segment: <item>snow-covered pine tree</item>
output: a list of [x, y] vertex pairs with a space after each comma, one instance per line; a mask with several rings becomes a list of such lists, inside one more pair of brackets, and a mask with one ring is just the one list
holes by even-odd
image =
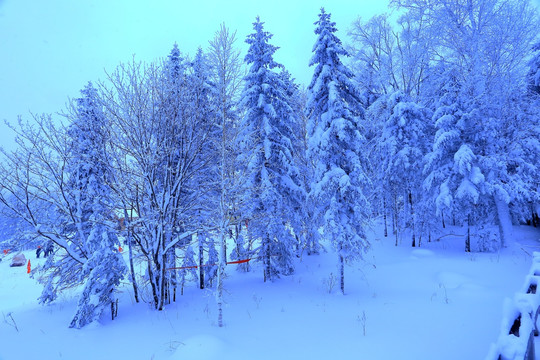
[[[390, 94], [378, 95], [374, 101], [366, 110], [365, 115], [361, 120], [363, 132], [367, 142], [365, 152], [369, 160], [367, 168], [365, 169], [372, 182], [371, 192], [368, 197], [371, 199], [373, 211], [380, 210], [375, 215], [382, 215], [384, 230], [384, 236], [388, 237], [388, 228], [392, 224], [392, 230], [396, 237], [396, 243], [397, 245], [399, 233], [396, 226], [397, 204], [398, 206], [397, 196], [388, 186], [386, 179], [382, 170], [383, 156], [380, 150], [380, 141], [385, 122], [391, 115], [392, 108], [388, 109]], [[378, 203], [378, 207], [372, 204], [375, 202]]]
[[[537, 37], [539, 22], [538, 12], [528, 0], [505, 1], [497, 0], [484, 0], [476, 2], [461, 0], [450, 6], [444, 2], [428, 2], [419, 0], [395, 1], [394, 4], [401, 10], [405, 10], [410, 18], [423, 19], [429, 31], [426, 35], [433, 51], [427, 51], [439, 55], [432, 61], [447, 67], [452, 67], [457, 70], [460, 104], [462, 115], [454, 121], [458, 128], [464, 129], [459, 138], [460, 147], [455, 152], [455, 166], [452, 172], [468, 182], [459, 181], [458, 193], [447, 193], [472, 200], [478, 197], [478, 204], [489, 210], [489, 217], [479, 216], [480, 221], [491, 223], [495, 220], [499, 226], [502, 245], [512, 238], [512, 208], [525, 202], [531, 193], [522, 171], [532, 165], [528, 159], [519, 155], [528, 150], [520, 146], [532, 140], [525, 130], [531, 128], [530, 120], [522, 114], [528, 108], [519, 104], [526, 70], [525, 64], [530, 54], [530, 50]], [[478, 207], [467, 206], [471, 212]]]
[[[209, 227], [214, 226], [214, 215], [218, 206], [220, 189], [220, 182], [218, 181], [220, 165], [220, 140], [222, 135], [219, 122], [219, 115], [216, 104], [216, 87], [211, 81], [212, 70], [206, 56], [200, 47], [190, 65], [190, 71], [187, 78], [190, 85], [188, 89], [189, 103], [189, 108], [197, 127], [196, 131], [200, 132], [201, 138], [198, 144], [201, 148], [193, 170], [195, 174], [189, 182], [187, 187], [194, 190], [197, 194], [191, 215], [201, 227]], [[206, 231], [202, 231], [199, 235], [199, 264], [203, 266], [205, 248], [208, 241], [208, 235]], [[203, 289], [206, 283], [205, 276], [205, 268], [199, 267], [199, 287]]]
[[309, 144], [309, 155], [315, 165], [315, 173], [309, 196], [316, 200], [318, 220], [313, 222], [316, 231], [320, 225], [324, 225], [324, 237], [330, 240], [338, 255], [341, 280], [341, 292], [345, 293], [344, 280], [344, 261], [359, 259], [369, 246], [365, 233], [364, 228], [370, 214], [368, 199], [364, 196], [364, 189], [370, 184], [364, 170], [366, 160], [363, 154], [365, 143], [359, 124], [359, 117], [363, 115], [363, 111], [359, 104], [359, 95], [352, 81], [353, 73], [341, 62], [340, 57], [348, 55], [335, 33], [337, 29], [329, 14], [322, 8], [316, 26], [317, 40], [313, 48], [313, 56], [309, 66], [315, 65], [314, 75], [308, 87], [309, 97], [307, 110], [310, 115], [308, 124]]
[[218, 104], [218, 90], [212, 79], [212, 70], [207, 55], [199, 48], [191, 64], [187, 79], [189, 84], [189, 107], [193, 121], [197, 124], [196, 131], [200, 133], [200, 139], [197, 143], [201, 148], [193, 170], [195, 174], [190, 182], [189, 187], [197, 190], [196, 204], [194, 208], [197, 212], [192, 215], [203, 225], [209, 227], [215, 226], [214, 217], [219, 200], [219, 195], [221, 188], [218, 180], [220, 169], [220, 153], [222, 134]]
[[300, 256], [305, 249], [309, 255], [319, 253], [319, 235], [318, 231], [312, 232], [311, 221], [313, 206], [309, 204], [307, 195], [313, 176], [313, 167], [310, 160], [307, 155], [307, 125], [308, 117], [305, 110], [307, 101], [307, 93], [304, 89], [300, 89], [288, 71], [282, 69], [280, 75], [286, 87], [285, 92], [292, 110], [291, 119], [291, 123], [293, 147], [293, 158], [295, 166], [298, 170], [296, 174], [291, 174], [296, 184], [299, 184], [301, 191], [294, 194], [294, 201], [291, 205], [297, 210], [289, 220], [294, 231], [297, 243], [297, 256]]
[[107, 142], [108, 123], [99, 104], [96, 91], [90, 82], [81, 92], [83, 97], [76, 101], [76, 115], [67, 132], [72, 144], [71, 152], [67, 167], [70, 178], [68, 184], [74, 196], [73, 212], [77, 214], [76, 236], [87, 259], [78, 275], [85, 282], [84, 289], [79, 299], [77, 311], [69, 327], [80, 328], [98, 319], [102, 312], [115, 302], [114, 291], [127, 271], [124, 261], [117, 249], [119, 242], [113, 230], [113, 206], [110, 187], [106, 184], [110, 179], [105, 146]]
[[257, 17], [253, 25], [254, 33], [248, 35], [246, 42], [250, 46], [244, 61], [250, 66], [245, 79], [245, 85], [240, 102], [246, 113], [241, 122], [242, 131], [239, 137], [239, 142], [241, 149], [240, 159], [246, 164], [246, 176], [244, 185], [243, 216], [248, 219], [252, 234], [262, 242], [257, 252], [264, 265], [264, 281], [273, 280], [280, 274], [289, 274], [293, 271], [294, 239], [286, 222], [295, 211], [291, 205], [302, 189], [292, 180], [298, 170], [294, 167], [291, 124], [291, 109], [286, 97], [286, 87], [281, 77], [274, 70], [284, 67], [273, 60], [273, 56], [277, 48], [268, 42], [273, 35], [263, 29], [263, 22]]
[[384, 182], [383, 187], [393, 194], [403, 198], [404, 206], [407, 210], [403, 217], [406, 221], [403, 227], [411, 229], [411, 237], [413, 247], [417, 246], [418, 226], [418, 217], [415, 209], [422, 200], [422, 181], [423, 157], [428, 150], [431, 133], [429, 125], [430, 114], [428, 109], [414, 102], [403, 92], [397, 91], [390, 96], [387, 101], [387, 106], [391, 113], [385, 122], [379, 142], [379, 153], [381, 157], [381, 178]]
[[[439, 91], [438, 98], [435, 105], [436, 109], [432, 116], [432, 120], [436, 130], [432, 148], [425, 156], [424, 172], [426, 176], [424, 182], [424, 186], [434, 199], [437, 215], [442, 217], [451, 215], [459, 221], [466, 222], [469, 228], [474, 207], [479, 203], [480, 196], [484, 191], [484, 183], [485, 179], [479, 167], [478, 158], [473, 152], [474, 136], [471, 119], [471, 114], [467, 114], [464, 110], [466, 106], [462, 97], [462, 84], [459, 83], [458, 74], [454, 68], [450, 68], [445, 73], [439, 74], [446, 80], [441, 82], [442, 86]], [[470, 236], [467, 236], [465, 242], [465, 252], [471, 252]]]
[[115, 294], [115, 290], [119, 285], [127, 270], [124, 260], [120, 254], [116, 249], [118, 242], [116, 236], [111, 230], [110, 225], [106, 225], [111, 220], [100, 217], [99, 213], [95, 213], [91, 219], [95, 224], [92, 228], [88, 240], [92, 247], [94, 252], [83, 267], [80, 275], [88, 277], [78, 303], [77, 311], [69, 327], [80, 328], [94, 321], [98, 320], [105, 309], [111, 308], [113, 320], [117, 313], [117, 302]]
[[[92, 86], [83, 89], [83, 99], [74, 102], [65, 116], [73, 124], [68, 135], [64, 126], [60, 125], [49, 116], [36, 116], [33, 123], [20, 121], [17, 132], [19, 138], [17, 151], [7, 154], [1, 166], [2, 174], [0, 201], [11, 210], [12, 214], [19, 217], [29, 224], [25, 234], [46, 243], [47, 247], [54, 246], [54, 252], [41, 269], [39, 280], [45, 284], [39, 300], [43, 304], [54, 301], [61, 291], [87, 284], [90, 289], [96, 274], [89, 274], [93, 252], [102, 245], [103, 241], [93, 241], [92, 233], [98, 231], [94, 223], [102, 214], [108, 221], [112, 216], [110, 203], [96, 195], [105, 183], [104, 173], [108, 174], [101, 150], [108, 141], [104, 138], [96, 139], [103, 129], [84, 122], [103, 121], [99, 102]], [[118, 273], [108, 272], [104, 287], [81, 294], [80, 306], [91, 297], [94, 307], [75, 326], [81, 326], [97, 317], [114, 295], [109, 291], [114, 289], [117, 276], [122, 277], [122, 269]], [[77, 131], [78, 126], [87, 131]], [[108, 210], [100, 214], [104, 207]]]

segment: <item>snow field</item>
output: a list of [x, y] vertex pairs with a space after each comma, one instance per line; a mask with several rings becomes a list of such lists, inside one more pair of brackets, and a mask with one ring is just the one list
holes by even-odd
[[[515, 232], [517, 240], [499, 253], [463, 253], [463, 240], [447, 237], [438, 242], [424, 243], [422, 248], [414, 249], [403, 244], [395, 248], [393, 238], [384, 238], [377, 234], [371, 235], [372, 248], [365, 257], [365, 261], [346, 267], [346, 296], [340, 295], [339, 290], [336, 253], [330, 252], [315, 256], [304, 256], [297, 264], [296, 274], [270, 283], [262, 283], [262, 266], [255, 264], [251, 273], [239, 273], [229, 264], [225, 288], [224, 329], [216, 326], [217, 311], [212, 290], [199, 290], [193, 282], [185, 290], [185, 294], [160, 313], [143, 303], [135, 304], [129, 284], [121, 289], [118, 318], [111, 322], [109, 312], [99, 322], [79, 330], [67, 328], [75, 311], [77, 289], [70, 290], [54, 304], [45, 307], [36, 303], [41, 287], [26, 274], [26, 268], [9, 268], [9, 257], [0, 263], [0, 340], [0, 359], [7, 360], [21, 357], [47, 359], [240, 359], [247, 358], [268, 359], [285, 358], [314, 359], [464, 359], [483, 359], [499, 336], [504, 299], [519, 291], [531, 265], [531, 249], [537, 246], [540, 233], [527, 227], [516, 227]], [[35, 267], [39, 262], [33, 252], [26, 252]], [[337, 281], [330, 294], [333, 275]]]

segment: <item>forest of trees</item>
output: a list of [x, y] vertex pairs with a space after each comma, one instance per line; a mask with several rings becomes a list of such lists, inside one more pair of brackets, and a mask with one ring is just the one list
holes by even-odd
[[[540, 49], [538, 12], [528, 0], [392, 0], [391, 13], [353, 22], [347, 44], [342, 43], [329, 13], [322, 9], [314, 25], [317, 38], [310, 63], [314, 76], [306, 88], [300, 87], [283, 65], [273, 59], [278, 48], [258, 16], [247, 39], [248, 51], [243, 58], [236, 46], [236, 33], [222, 25], [204, 51], [201, 47], [193, 57], [183, 54], [175, 43], [165, 60], [148, 63], [133, 61], [120, 65], [101, 82], [87, 84], [60, 116], [40, 115], [12, 126], [17, 135], [17, 150], [4, 153], [0, 166], [0, 199], [3, 217], [12, 229], [5, 241], [55, 246], [55, 251], [38, 273], [44, 289], [39, 302], [53, 302], [62, 290], [82, 285], [77, 310], [70, 327], [81, 328], [118, 303], [114, 293], [123, 280], [130, 282], [136, 301], [145, 301], [159, 311], [179, 298], [187, 281], [196, 281], [199, 288], [214, 288], [221, 326], [226, 261], [251, 259], [260, 263], [264, 282], [293, 274], [297, 257], [319, 254], [323, 240], [335, 249], [342, 290], [345, 294], [345, 263], [360, 259], [370, 246], [365, 233], [372, 220], [379, 218], [394, 245], [420, 246], [450, 225], [464, 229], [464, 251], [496, 251], [512, 238], [512, 223], [538, 224], [540, 173]], [[238, 271], [252, 271], [252, 262], [237, 264]]]

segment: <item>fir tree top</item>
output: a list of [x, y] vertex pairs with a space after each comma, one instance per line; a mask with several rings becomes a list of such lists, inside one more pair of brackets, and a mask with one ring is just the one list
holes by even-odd
[[256, 20], [253, 24], [253, 28], [255, 32], [247, 36], [245, 42], [250, 45], [244, 60], [247, 64], [252, 64], [250, 71], [252, 73], [257, 73], [262, 66], [267, 69], [282, 68], [282, 65], [273, 60], [273, 55], [279, 47], [270, 44], [269, 41], [272, 37], [274, 35], [264, 30], [264, 22], [261, 22], [259, 17], [257, 15]]
[[316, 80], [323, 71], [324, 67], [336, 68], [350, 79], [354, 76], [351, 71], [342, 65], [339, 56], [349, 56], [348, 52], [343, 48], [341, 40], [333, 33], [337, 32], [336, 23], [331, 21], [331, 13], [326, 13], [324, 8], [321, 8], [321, 13], [318, 15], [320, 19], [313, 24], [317, 26], [314, 33], [318, 35], [317, 40], [313, 47], [312, 52], [314, 53], [310, 61], [309, 66], [317, 65], [316, 70], [315, 68], [313, 79], [307, 89], [313, 89], [316, 85]]
[[175, 42], [171, 51], [168, 57], [168, 65], [171, 77], [176, 78], [181, 72], [181, 64], [183, 59], [182, 59], [180, 51], [176, 42]]

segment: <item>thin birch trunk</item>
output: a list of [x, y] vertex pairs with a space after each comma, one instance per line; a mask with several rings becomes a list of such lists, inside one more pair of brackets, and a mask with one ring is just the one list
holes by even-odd
[[134, 297], [137, 304], [139, 301], [138, 288], [135, 276], [134, 268], [133, 253], [132, 245], [131, 228], [130, 223], [131, 221], [128, 215], [126, 207], [124, 205], [124, 225], [126, 229], [128, 245], [130, 272], [131, 282], [133, 287], [134, 293]]

